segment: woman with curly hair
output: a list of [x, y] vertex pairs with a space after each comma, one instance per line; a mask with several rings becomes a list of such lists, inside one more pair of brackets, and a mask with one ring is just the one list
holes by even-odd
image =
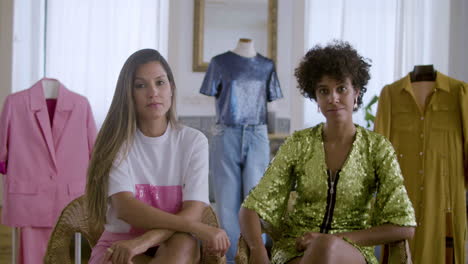
[[[336, 41], [324, 47], [318, 45], [308, 51], [295, 71], [299, 89], [305, 97], [315, 100], [327, 121], [314, 127], [295, 132], [281, 147], [259, 184], [251, 192], [244, 202], [240, 212], [241, 231], [250, 249], [250, 263], [270, 263], [266, 250], [262, 242], [260, 219], [268, 223], [279, 236], [274, 238], [271, 263], [377, 263], [373, 250], [373, 246], [411, 238], [413, 236], [415, 223], [414, 211], [406, 191], [396, 155], [389, 141], [382, 136], [367, 130], [353, 123], [352, 115], [362, 103], [362, 97], [366, 90], [367, 83], [370, 78], [369, 71], [370, 65], [349, 43]], [[297, 195], [293, 202], [289, 201], [291, 191], [295, 191]]]

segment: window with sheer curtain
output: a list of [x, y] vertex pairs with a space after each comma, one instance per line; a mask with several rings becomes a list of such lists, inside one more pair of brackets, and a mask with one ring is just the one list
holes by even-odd
[[[389, 84], [403, 77], [413, 69], [414, 65], [425, 64], [433, 64], [436, 70], [449, 74], [449, 45], [451, 21], [451, 4], [457, 0], [446, 1], [430, 0], [388, 0], [384, 1], [366, 0], [347, 1], [343, 0], [307, 0], [306, 5], [306, 44], [307, 50], [318, 44], [324, 45], [335, 39], [349, 41], [361, 55], [372, 60], [371, 75], [364, 98], [364, 106], [376, 95], [378, 96], [384, 85]], [[309, 127], [324, 121], [324, 117], [318, 112], [316, 103], [305, 99], [304, 106], [304, 127]], [[353, 115], [353, 121], [365, 127], [364, 114], [362, 109]]]
[[[151, 48], [159, 50], [162, 55], [167, 57], [168, 23], [168, 0], [52, 0], [17, 0], [15, 4], [15, 16], [24, 20], [29, 18], [30, 32], [41, 32], [40, 37], [26, 32], [27, 41], [16, 43], [14, 70], [14, 83], [19, 84], [14, 86], [15, 91], [26, 89], [44, 76], [57, 79], [69, 89], [87, 97], [91, 105], [97, 125], [101, 127], [111, 102], [120, 70], [127, 58], [134, 52], [143, 48]], [[25, 56], [19, 53], [23, 51], [28, 51], [28, 67], [24, 67], [22, 61], [26, 60]], [[41, 12], [40, 18], [46, 16], [46, 20], [38, 19], [37, 15], [24, 15], [35, 12]], [[19, 28], [15, 30], [21, 37], [22, 30]], [[35, 11], [31, 6], [42, 7]], [[18, 26], [25, 23], [21, 22]]]

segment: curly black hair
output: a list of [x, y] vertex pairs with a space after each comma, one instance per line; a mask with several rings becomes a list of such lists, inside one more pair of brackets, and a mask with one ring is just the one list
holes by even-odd
[[317, 100], [316, 95], [316, 84], [326, 75], [338, 81], [344, 82], [345, 79], [349, 77], [352, 84], [356, 91], [360, 91], [357, 101], [357, 108], [353, 110], [355, 111], [362, 105], [362, 98], [367, 89], [366, 86], [370, 78], [369, 70], [371, 65], [370, 60], [359, 55], [355, 49], [347, 42], [335, 40], [324, 47], [317, 45], [308, 51], [295, 70], [295, 74], [298, 84], [298, 88], [303, 96], [307, 98]]

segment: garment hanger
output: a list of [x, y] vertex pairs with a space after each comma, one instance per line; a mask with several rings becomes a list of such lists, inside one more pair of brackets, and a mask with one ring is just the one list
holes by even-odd
[[436, 79], [437, 74], [433, 66], [434, 65], [415, 65], [413, 70], [410, 74], [410, 78], [411, 82], [431, 81], [435, 81]]

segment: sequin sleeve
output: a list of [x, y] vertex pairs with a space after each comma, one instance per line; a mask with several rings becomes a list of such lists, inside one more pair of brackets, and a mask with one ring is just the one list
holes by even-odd
[[268, 80], [267, 93], [267, 98], [268, 102], [271, 102], [284, 97], [283, 96], [280, 86], [280, 85], [274, 65], [272, 71]]
[[219, 66], [217, 64], [215, 59], [212, 59], [209, 65], [199, 92], [205, 95], [212, 96], [217, 96], [219, 92], [219, 88], [221, 83], [221, 74], [219, 70]]
[[377, 193], [373, 212], [372, 223], [375, 226], [389, 223], [402, 226], [416, 226], [414, 209], [413, 208], [405, 187], [402, 174], [397, 160], [395, 152], [390, 142], [382, 136], [378, 134], [374, 151], [374, 168], [376, 169], [377, 185]]
[[244, 207], [256, 211], [262, 219], [269, 223], [275, 228], [279, 227], [286, 207], [291, 189], [291, 185], [293, 181], [293, 176], [294, 166], [296, 162], [298, 149], [296, 140], [293, 134], [285, 142], [280, 148], [259, 183], [249, 194], [242, 205]]

